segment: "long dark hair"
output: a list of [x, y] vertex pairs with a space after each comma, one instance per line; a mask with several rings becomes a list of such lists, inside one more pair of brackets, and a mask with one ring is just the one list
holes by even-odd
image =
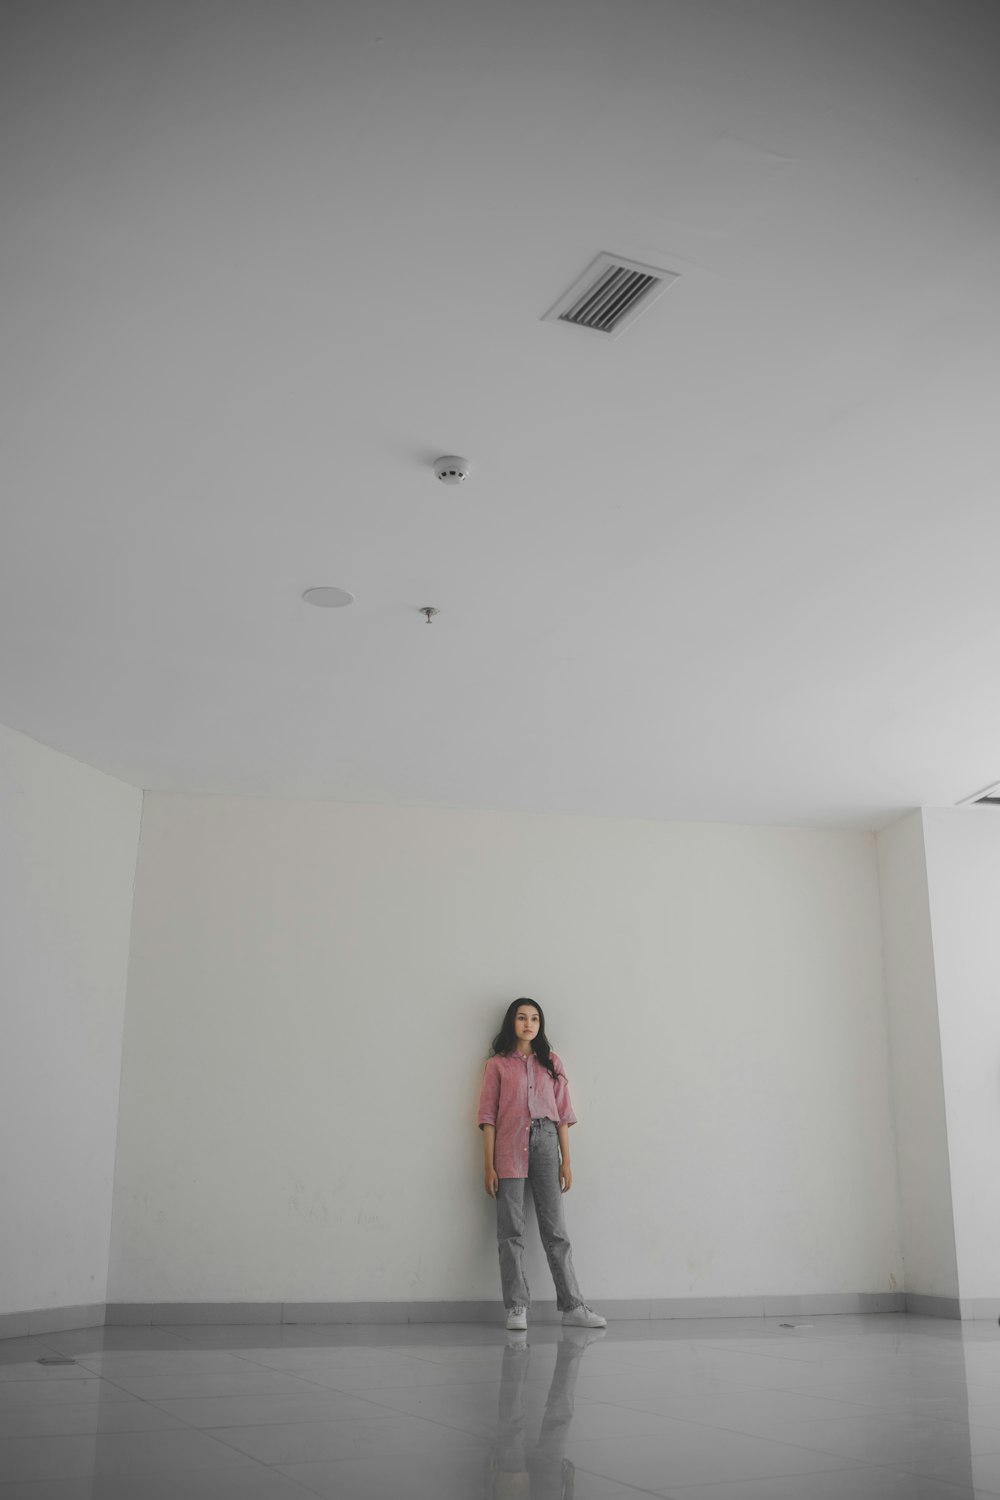
[[560, 1075], [557, 1071], [551, 1055], [551, 1047], [545, 1032], [545, 1019], [543, 1009], [539, 1003], [527, 997], [521, 997], [511, 1003], [506, 1012], [500, 1030], [491, 1044], [490, 1055], [510, 1055], [517, 1050], [517, 1035], [515, 1029], [515, 1019], [518, 1009], [523, 1006], [531, 1006], [539, 1013], [539, 1030], [532, 1044], [534, 1054], [555, 1081]]

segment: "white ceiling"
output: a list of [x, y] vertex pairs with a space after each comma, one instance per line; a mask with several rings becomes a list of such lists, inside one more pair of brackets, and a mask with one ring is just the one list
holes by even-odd
[[[30, 0], [5, 6], [2, 100], [5, 427], [0, 615], [0, 722], [145, 788], [709, 820], [828, 822], [874, 827], [915, 803], [951, 803], [1000, 777], [997, 407], [1000, 241], [999, 8], [988, 0], [197, 0]], [[540, 318], [600, 250], [677, 270], [679, 280], [616, 342]], [[470, 457], [475, 471], [460, 489], [438, 485], [429, 465], [445, 451]], [[357, 595], [349, 610], [309, 609], [301, 591], [330, 583]]]

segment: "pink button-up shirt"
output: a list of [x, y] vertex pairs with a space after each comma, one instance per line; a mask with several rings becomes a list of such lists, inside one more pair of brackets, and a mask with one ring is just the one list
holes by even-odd
[[479, 1126], [490, 1124], [496, 1127], [494, 1159], [499, 1178], [526, 1178], [528, 1174], [528, 1150], [531, 1118], [550, 1118], [558, 1125], [571, 1125], [577, 1122], [561, 1062], [556, 1053], [550, 1055], [559, 1077], [555, 1081], [534, 1055], [516, 1053], [494, 1056], [487, 1061], [482, 1086], [478, 1119]]

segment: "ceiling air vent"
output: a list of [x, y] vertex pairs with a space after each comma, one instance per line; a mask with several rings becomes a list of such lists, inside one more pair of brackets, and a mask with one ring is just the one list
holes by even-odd
[[996, 783], [975, 793], [959, 802], [957, 806], [973, 806], [977, 805], [1000, 806], [1000, 783]]
[[615, 338], [677, 278], [678, 274], [602, 252], [573, 285], [544, 316], [545, 321], [562, 322]]

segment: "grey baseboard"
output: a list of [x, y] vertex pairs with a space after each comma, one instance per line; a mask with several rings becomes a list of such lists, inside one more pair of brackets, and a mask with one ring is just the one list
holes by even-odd
[[960, 1314], [956, 1312], [941, 1315], [956, 1317], [960, 1315], [963, 1320], [986, 1320], [994, 1322], [1000, 1320], [1000, 1298], [960, 1298]]
[[[318, 1325], [448, 1323], [495, 1323], [500, 1315], [500, 1299], [462, 1301], [101, 1303], [0, 1314], [0, 1338], [19, 1338], [90, 1327], [216, 1324], [266, 1325], [311, 1324]], [[635, 1299], [599, 1299], [600, 1311], [612, 1321], [634, 1321], [821, 1316], [826, 1315], [899, 1313], [967, 1320], [1000, 1318], [1000, 1298], [963, 1299], [911, 1293], [883, 1292]], [[531, 1314], [536, 1322], [557, 1322], [560, 1316], [552, 1299], [534, 1303]]]
[[772, 1317], [823, 1315], [868, 1315], [888, 1313], [901, 1313], [905, 1311], [905, 1295], [900, 1292], [880, 1292], [876, 1293], [820, 1293], [791, 1296], [765, 1296], [765, 1316]]
[[282, 1317], [283, 1304], [279, 1302], [160, 1302], [156, 1303], [108, 1303], [106, 1320], [107, 1326], [138, 1326], [180, 1324], [202, 1324], [277, 1325], [286, 1320]]
[[[107, 1311], [107, 1325], [234, 1324], [386, 1324], [495, 1322], [501, 1312], [499, 1300], [251, 1303], [109, 1303]], [[640, 1299], [599, 1299], [600, 1311], [612, 1321], [635, 1321], [891, 1313], [906, 1311], [906, 1297], [900, 1292]], [[534, 1321], [555, 1322], [560, 1318], [554, 1300], [537, 1300], [532, 1307]], [[934, 1315], [949, 1316], [941, 1310]]]
[[339, 1303], [284, 1303], [282, 1322], [286, 1323], [311, 1324], [390, 1323], [467, 1322], [496, 1321], [500, 1306], [500, 1301], [418, 1301]]
[[469, 1322], [496, 1321], [500, 1308], [500, 1301], [388, 1301], [264, 1303], [109, 1303], [107, 1311], [108, 1326], [225, 1324], [274, 1325], [286, 1324], [341, 1325], [364, 1323], [401, 1324], [435, 1322]]
[[0, 1314], [0, 1338], [13, 1338], [38, 1336], [48, 1333], [84, 1328], [104, 1326], [106, 1321], [106, 1303], [96, 1303]]
[[[976, 1315], [964, 1311], [965, 1304], [956, 1297], [949, 1297], [927, 1294], [907, 1293], [905, 1298], [906, 1310], [909, 1314], [956, 1320]], [[995, 1305], [1000, 1313], [1000, 1300]]]

